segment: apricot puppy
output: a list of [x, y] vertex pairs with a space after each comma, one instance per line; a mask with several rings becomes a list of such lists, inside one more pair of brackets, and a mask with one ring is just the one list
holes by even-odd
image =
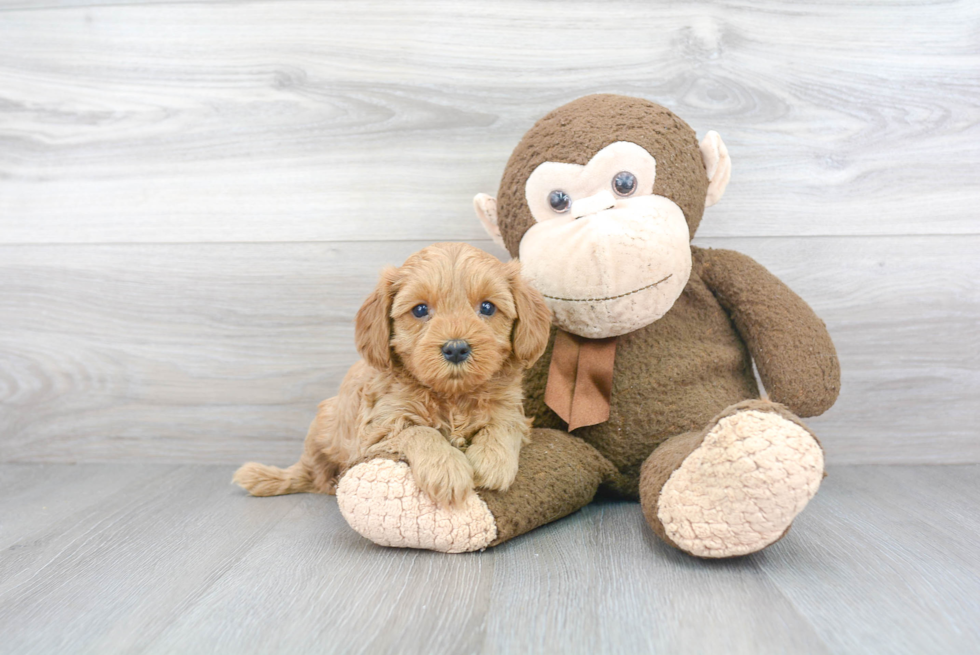
[[235, 472], [234, 481], [255, 496], [267, 496], [301, 492], [334, 493], [339, 476], [349, 467], [375, 454], [394, 454], [408, 462], [419, 487], [441, 505], [461, 503], [475, 487], [505, 491], [515, 479], [521, 447], [528, 439], [531, 423], [523, 416], [522, 372], [538, 359], [546, 347], [550, 329], [550, 314], [541, 295], [521, 279], [519, 262], [503, 263], [492, 256], [464, 243], [444, 243], [432, 245], [411, 256], [401, 267], [382, 270], [379, 284], [356, 314], [356, 346], [363, 359], [352, 366], [342, 382], [338, 395], [322, 402], [307, 435], [301, 459], [286, 470], [250, 462]]

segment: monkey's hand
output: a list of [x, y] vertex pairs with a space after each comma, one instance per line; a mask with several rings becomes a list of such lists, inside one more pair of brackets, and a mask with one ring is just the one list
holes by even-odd
[[801, 417], [816, 416], [829, 409], [837, 398], [840, 388], [840, 368], [835, 349], [825, 325], [807, 304], [781, 281], [749, 257], [733, 251], [695, 248], [694, 253], [702, 279], [732, 318], [758, 369], [760, 377], [771, 400], [785, 405]]

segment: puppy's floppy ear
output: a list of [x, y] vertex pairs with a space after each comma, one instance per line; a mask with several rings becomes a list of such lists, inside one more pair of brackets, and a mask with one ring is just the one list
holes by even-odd
[[396, 268], [387, 266], [381, 273], [378, 285], [365, 301], [357, 313], [355, 323], [355, 339], [357, 350], [367, 363], [378, 370], [385, 370], [392, 366], [390, 342], [391, 336], [391, 319], [390, 315], [394, 293], [392, 286], [399, 276]]
[[512, 345], [514, 354], [526, 367], [530, 367], [542, 354], [547, 346], [551, 324], [551, 313], [547, 306], [541, 293], [529, 285], [522, 277], [519, 261], [513, 260], [507, 264], [512, 294], [514, 299], [517, 316], [512, 329]]

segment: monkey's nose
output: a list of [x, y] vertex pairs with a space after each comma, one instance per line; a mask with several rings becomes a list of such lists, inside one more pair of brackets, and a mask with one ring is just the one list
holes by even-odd
[[454, 364], [459, 364], [463, 362], [469, 357], [471, 350], [470, 344], [464, 340], [451, 340], [443, 344], [441, 350], [446, 360]]
[[594, 195], [580, 199], [573, 202], [571, 208], [571, 217], [575, 219], [611, 208], [615, 206], [616, 200], [610, 191], [602, 191]]

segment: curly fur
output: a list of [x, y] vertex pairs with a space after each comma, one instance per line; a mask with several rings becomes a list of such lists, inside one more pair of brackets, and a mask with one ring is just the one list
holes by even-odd
[[[256, 497], [301, 492], [335, 493], [338, 478], [352, 465], [375, 453], [396, 453], [408, 462], [420, 488], [442, 505], [458, 504], [476, 487], [505, 491], [515, 479], [520, 448], [527, 441], [531, 425], [523, 414], [522, 374], [544, 351], [550, 331], [550, 315], [541, 295], [522, 280], [518, 262], [505, 263], [467, 244], [449, 243], [430, 246], [410, 257], [402, 267], [383, 269], [378, 285], [358, 312], [355, 329], [356, 345], [363, 359], [350, 368], [336, 396], [322, 402], [307, 435], [303, 454], [298, 462], [285, 470], [252, 462], [238, 469], [233, 480]], [[451, 364], [442, 356], [442, 344], [452, 339], [468, 340], [472, 353], [462, 364]], [[410, 310], [421, 302], [429, 305], [430, 316], [418, 320]], [[490, 318], [479, 314], [481, 302], [490, 300], [498, 309]]]

